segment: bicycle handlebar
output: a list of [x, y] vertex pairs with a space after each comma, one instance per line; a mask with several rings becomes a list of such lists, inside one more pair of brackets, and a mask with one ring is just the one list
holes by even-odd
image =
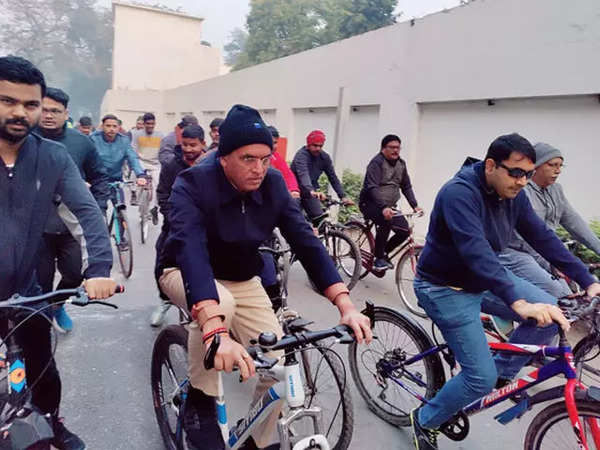
[[286, 253], [291, 252], [291, 248], [289, 247], [283, 249], [277, 250], [274, 249], [270, 247], [262, 246], [257, 249], [261, 252], [263, 252], [270, 253], [276, 256], [282, 256]]
[[[66, 296], [73, 297], [71, 303], [78, 306], [84, 306], [90, 304], [105, 304], [109, 306], [117, 308], [117, 306], [112, 304], [94, 300], [90, 301], [84, 288], [82, 287], [72, 289], [64, 289], [58, 290], [37, 296], [27, 297], [17, 294], [3, 301], [0, 301], [0, 305], [4, 304], [10, 306], [23, 306], [47, 300], [59, 296]], [[118, 285], [115, 294], [125, 293], [125, 287], [122, 285]]]

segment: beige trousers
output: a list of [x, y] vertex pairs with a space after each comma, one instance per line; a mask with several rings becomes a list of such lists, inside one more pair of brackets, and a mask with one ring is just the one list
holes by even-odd
[[[215, 280], [221, 306], [225, 312], [225, 325], [234, 339], [245, 347], [249, 345], [250, 339], [256, 339], [261, 332], [269, 331], [274, 333], [280, 338], [283, 333], [271, 306], [271, 301], [262, 287], [259, 276], [246, 281], [238, 282], [223, 280]], [[196, 322], [192, 322], [188, 328], [189, 333], [188, 346], [188, 368], [190, 380], [193, 387], [201, 390], [208, 395], [217, 396], [218, 375], [215, 369], [208, 371], [204, 368], [203, 360], [205, 353], [205, 346], [202, 341], [203, 333]], [[167, 268], [159, 280], [161, 288], [174, 304], [187, 308], [185, 292], [181, 272], [177, 269]], [[256, 431], [253, 435], [255, 441], [259, 447], [265, 447], [269, 445], [279, 416], [280, 408], [276, 408]], [[260, 378], [254, 393], [253, 401], [259, 398], [275, 382], [271, 380], [264, 380]], [[267, 354], [271, 357], [281, 357], [284, 352], [275, 352]]]

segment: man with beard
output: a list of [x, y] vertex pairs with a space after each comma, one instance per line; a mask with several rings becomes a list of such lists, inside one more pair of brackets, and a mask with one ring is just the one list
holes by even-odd
[[161, 167], [164, 166], [174, 158], [175, 152], [175, 147], [182, 144], [182, 133], [185, 128], [190, 125], [198, 125], [198, 121], [196, 117], [192, 115], [185, 115], [175, 127], [175, 129], [161, 140], [159, 154], [159, 160]]
[[[101, 159], [92, 141], [86, 136], [67, 126], [69, 96], [60, 89], [48, 88], [42, 102], [42, 113], [40, 123], [34, 131], [43, 137], [63, 144], [78, 168], [84, 180], [90, 185], [90, 190], [102, 211], [106, 211], [109, 194], [108, 178]], [[70, 233], [56, 211], [51, 211], [44, 233], [44, 242], [40, 249], [37, 269], [38, 279], [43, 292], [47, 293], [53, 290], [55, 271], [57, 267], [62, 277], [56, 289], [70, 289], [79, 286], [83, 280], [82, 270], [82, 257], [80, 245]], [[57, 297], [54, 301], [60, 304], [53, 310], [53, 324], [57, 330], [64, 333], [72, 330], [73, 324], [62, 303], [65, 298]]]
[[[171, 194], [172, 187], [178, 174], [184, 170], [189, 168], [195, 164], [204, 152], [206, 147], [205, 140], [204, 131], [202, 127], [198, 125], [188, 125], [182, 132], [182, 141], [181, 145], [176, 145], [174, 149], [174, 158], [161, 168], [160, 179], [157, 189], [157, 194], [160, 211], [163, 216], [163, 223], [161, 233], [158, 238], [156, 244], [156, 251], [157, 257], [155, 269], [155, 277], [158, 280], [162, 274], [162, 269], [160, 264], [162, 249], [170, 228], [168, 219], [169, 207], [168, 201]], [[161, 325], [170, 306], [166, 301], [162, 301], [161, 303], [153, 313], [151, 317], [151, 325], [157, 327]], [[159, 285], [160, 297], [164, 300], [169, 300], [162, 292]], [[185, 308], [188, 306], [182, 303], [181, 307]]]
[[[404, 217], [395, 215], [394, 210], [399, 200], [401, 191], [415, 212], [423, 211], [418, 206], [404, 160], [400, 159], [401, 139], [395, 135], [387, 135], [382, 139], [380, 152], [370, 162], [368, 166], [360, 195], [359, 207], [364, 216], [376, 223], [375, 258], [373, 269], [381, 271], [394, 268], [388, 256], [390, 252], [399, 246], [410, 234], [408, 224]], [[389, 234], [393, 230], [395, 235], [388, 241]]]
[[[106, 298], [115, 293], [116, 283], [109, 278], [112, 261], [112, 252], [105, 222], [99, 209], [73, 161], [62, 145], [29, 133], [39, 121], [46, 87], [43, 74], [28, 61], [22, 58], [10, 56], [0, 58], [0, 203], [2, 236], [0, 242], [0, 297], [3, 301], [16, 294], [27, 296], [39, 295], [41, 291], [36, 278], [37, 253], [42, 243], [42, 236], [50, 211], [56, 209], [71, 231], [86, 248], [87, 259], [84, 263], [84, 286], [90, 298]], [[52, 353], [50, 326], [43, 317], [37, 316], [23, 324], [16, 336], [24, 352], [28, 380], [38, 380], [32, 387], [32, 404], [44, 414], [48, 414], [55, 434], [51, 444], [60, 450], [84, 449], [85, 445], [80, 438], [68, 430], [58, 415], [61, 393], [61, 381]], [[0, 333], [6, 334], [5, 328]]]

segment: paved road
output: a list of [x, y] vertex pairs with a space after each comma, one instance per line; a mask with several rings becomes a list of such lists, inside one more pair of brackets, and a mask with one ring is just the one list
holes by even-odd
[[[69, 309], [75, 324], [74, 332], [66, 336], [60, 336], [57, 357], [63, 380], [63, 401], [62, 413], [66, 418], [68, 427], [80, 434], [91, 450], [108, 450], [133, 449], [158, 450], [163, 448], [153, 411], [150, 388], [150, 362], [152, 346], [158, 331], [149, 326], [149, 317], [158, 300], [153, 277], [154, 250], [152, 244], [140, 245], [137, 230], [134, 230], [134, 271], [130, 280], [124, 280], [118, 272], [113, 273], [116, 279], [126, 285], [127, 292], [114, 298], [121, 308], [116, 310], [94, 306], [83, 309]], [[504, 426], [497, 424], [492, 417], [503, 409], [496, 408], [473, 418], [471, 425], [473, 431], [465, 441], [457, 443], [441, 438], [440, 449], [481, 449], [498, 450], [521, 448], [526, 428], [534, 415], [529, 414], [523, 419]], [[404, 429], [398, 429], [385, 423], [368, 411], [363, 400], [352, 385], [354, 406], [355, 426], [351, 450], [413, 449], [409, 433]], [[290, 284], [291, 306], [324, 327], [334, 325], [338, 319], [336, 310], [309, 288], [303, 269], [296, 263], [292, 269]], [[383, 279], [367, 278], [358, 285], [352, 293], [357, 302], [371, 299], [378, 304], [400, 307], [391, 273]], [[246, 413], [251, 386], [240, 386], [233, 377], [228, 380], [227, 387], [230, 415], [236, 419]], [[150, 242], [156, 239], [158, 228], [151, 230]], [[175, 322], [177, 317], [173, 311], [168, 321]]]

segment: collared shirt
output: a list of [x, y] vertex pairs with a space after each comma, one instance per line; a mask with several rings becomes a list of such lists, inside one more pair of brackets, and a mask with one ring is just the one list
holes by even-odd
[[281, 174], [274, 169], [270, 169], [258, 190], [245, 194], [236, 190], [227, 179], [221, 166], [219, 158], [210, 158], [197, 165], [180, 173], [176, 180], [169, 200], [170, 208], [169, 215], [170, 231], [165, 250], [166, 254], [174, 257], [177, 266], [181, 269], [189, 305], [208, 299], [219, 299], [214, 280], [244, 281], [258, 275], [264, 265], [257, 248], [271, 235], [274, 228], [278, 227], [317, 287], [322, 291], [341, 280], [331, 259], [321, 242], [314, 235], [312, 229], [303, 216], [296, 202], [291, 198]]

